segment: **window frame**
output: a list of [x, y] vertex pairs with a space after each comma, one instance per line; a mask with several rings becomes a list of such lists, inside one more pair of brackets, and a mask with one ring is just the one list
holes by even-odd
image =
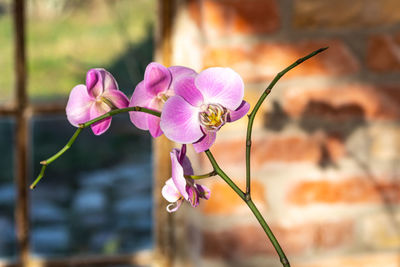
[[[0, 104], [0, 118], [12, 118], [15, 122], [15, 136], [13, 145], [14, 157], [14, 180], [16, 191], [16, 204], [14, 210], [15, 217], [14, 222], [16, 230], [18, 250], [16, 260], [1, 262], [0, 266], [8, 267], [15, 266], [44, 266], [48, 267], [73, 266], [107, 266], [114, 264], [141, 265], [172, 266], [174, 246], [173, 221], [170, 214], [165, 213], [165, 202], [160, 197], [159, 192], [170, 172], [168, 156], [160, 156], [165, 153], [165, 148], [173, 145], [165, 139], [154, 141], [153, 151], [155, 155], [154, 192], [153, 196], [154, 200], [154, 221], [153, 225], [154, 241], [154, 247], [152, 251], [140, 251], [128, 254], [119, 254], [111, 256], [101, 255], [76, 256], [56, 259], [44, 258], [34, 258], [30, 256], [30, 229], [29, 202], [29, 178], [33, 175], [28, 171], [31, 164], [30, 149], [31, 145], [30, 138], [31, 134], [29, 123], [37, 115], [56, 116], [65, 112], [65, 107], [62, 103], [53, 102], [37, 105], [29, 102], [26, 84], [27, 84], [26, 33], [25, 29], [26, 23], [26, 2], [22, 0], [12, 0], [14, 61], [14, 67], [15, 83], [13, 89], [13, 96], [10, 104]], [[157, 6], [158, 19], [156, 27], [156, 55], [164, 65], [171, 65], [171, 32], [173, 17], [173, 10], [175, 6], [175, 0], [157, 0]]]

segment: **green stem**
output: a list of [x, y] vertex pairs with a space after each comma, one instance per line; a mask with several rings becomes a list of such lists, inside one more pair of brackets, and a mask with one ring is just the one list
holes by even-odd
[[265, 232], [273, 245], [280, 258], [280, 261], [284, 267], [290, 267], [290, 264], [285, 254], [277, 240], [272, 231], [259, 211], [254, 203], [251, 199], [247, 199], [249, 200], [246, 200], [246, 203], [253, 213], [262, 227]]
[[292, 64], [277, 74], [265, 90], [259, 99], [251, 112], [248, 116], [249, 120], [248, 121], [246, 141], [246, 196], [250, 197], [250, 162], [251, 140], [252, 130], [253, 124], [256, 114], [264, 100], [269, 94], [274, 86], [282, 76], [292, 69], [314, 56], [329, 48], [325, 47], [314, 51], [306, 56], [301, 58], [297, 60]]
[[202, 175], [184, 175], [186, 178], [190, 178], [195, 180], [207, 178], [217, 175], [217, 172], [214, 170], [210, 172]]
[[234, 190], [243, 200], [247, 200], [245, 198], [245, 193], [230, 179], [228, 175], [226, 175], [224, 171], [220, 168], [212, 154], [209, 150], [206, 150], [205, 153], [209, 159], [213, 167], [215, 172]]
[[57, 159], [69, 149], [75, 141], [78, 136], [84, 128], [86, 128], [91, 125], [106, 118], [122, 113], [131, 111], [135, 111], [147, 113], [156, 116], [160, 117], [161, 113], [156, 111], [141, 107], [134, 106], [136, 107], [131, 107], [119, 109], [112, 110], [96, 118], [85, 123], [79, 125], [79, 128], [75, 132], [66, 145], [59, 151], [55, 154], [49, 158], [39, 163], [43, 165], [39, 174], [35, 181], [30, 185], [30, 189], [34, 189], [39, 181], [43, 178], [47, 166]]
[[160, 117], [161, 115], [161, 113], [160, 112], [145, 108], [136, 106], [135, 107], [131, 107], [120, 109], [116, 109], [106, 113], [96, 118], [85, 123], [79, 125], [80, 128], [85, 128], [105, 118], [113, 116], [118, 114], [121, 113], [133, 111], [143, 112], [146, 113], [156, 116]]
[[280, 258], [280, 260], [284, 267], [290, 267], [290, 264], [285, 254], [273, 233], [250, 197], [243, 192], [224, 172], [219, 166], [216, 161], [212, 154], [208, 149], [205, 152], [211, 163], [214, 168], [215, 172], [237, 193], [240, 198], [246, 203], [257, 219], [259, 223], [270, 240]]

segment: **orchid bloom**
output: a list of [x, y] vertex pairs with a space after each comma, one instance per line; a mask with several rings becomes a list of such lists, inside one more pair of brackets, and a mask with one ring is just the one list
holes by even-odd
[[250, 106], [247, 102], [243, 100], [244, 92], [244, 85], [240, 76], [230, 68], [215, 67], [206, 69], [195, 76], [188, 76], [176, 82], [175, 89], [175, 96], [170, 97], [165, 104], [161, 116], [160, 126], [166, 137], [173, 141], [184, 144], [192, 143], [197, 153], [202, 152], [210, 148], [216, 138], [216, 132], [227, 122], [232, 122], [241, 118], [248, 112]]
[[[174, 91], [174, 86], [177, 81], [184, 77], [192, 76], [197, 73], [192, 69], [180, 66], [174, 66], [167, 68], [160, 64], [152, 61], [146, 68], [144, 76], [144, 80], [137, 85], [130, 100], [129, 106], [139, 106], [161, 112], [163, 106], [167, 99], [175, 94]], [[144, 130], [149, 130], [150, 134], [155, 138], [163, 134], [160, 128], [160, 118], [152, 115], [141, 112], [130, 112], [130, 118], [132, 123], [138, 128]]]
[[193, 179], [184, 177], [187, 175], [193, 175], [193, 170], [190, 162], [186, 154], [186, 145], [182, 145], [182, 150], [174, 149], [170, 152], [172, 168], [172, 177], [166, 181], [166, 183], [162, 189], [162, 194], [165, 199], [171, 203], [166, 208], [168, 212], [175, 212], [182, 204], [183, 200], [187, 200], [194, 207], [198, 207], [200, 198], [209, 199], [210, 195], [210, 190], [206, 187], [195, 183]]
[[[67, 118], [70, 123], [76, 127], [83, 123], [87, 122], [108, 112], [113, 109], [122, 108], [126, 108], [129, 103], [129, 99], [125, 96], [123, 92], [119, 91], [117, 83], [112, 75], [104, 69], [96, 68], [88, 71], [86, 78], [86, 85], [81, 84], [74, 87], [70, 93], [66, 109]], [[91, 125], [91, 129], [95, 135], [100, 135], [108, 129], [111, 123], [111, 116]]]

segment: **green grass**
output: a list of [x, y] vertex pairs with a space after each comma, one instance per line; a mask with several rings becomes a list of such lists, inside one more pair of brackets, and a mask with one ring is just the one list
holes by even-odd
[[13, 75], [13, 60], [12, 62], [13, 57], [12, 36], [12, 27], [11, 20], [10, 16], [1, 16], [0, 19], [0, 102], [10, 98], [12, 95]]
[[[124, 91], [130, 94], [142, 74], [143, 64], [147, 64], [151, 59], [152, 47], [148, 40], [152, 35], [150, 30], [155, 18], [155, 0], [127, 0], [111, 1], [97, 0], [78, 8], [74, 8], [60, 14], [50, 16], [36, 15], [32, 12], [28, 12], [27, 29], [28, 89], [31, 100], [47, 100], [57, 98], [65, 98], [73, 87], [78, 84], [84, 83], [87, 70], [94, 67], [110, 68], [117, 73], [112, 73], [117, 77], [134, 71], [134, 75], [128, 75], [124, 84]], [[6, 14], [0, 17], [0, 102], [12, 94], [13, 78], [13, 66], [12, 27], [10, 15]], [[134, 61], [136, 56], [140, 57], [143, 55], [131, 54], [132, 49], [142, 51], [135, 48], [146, 45], [146, 59], [141, 58], [139, 63]], [[126, 64], [119, 64], [122, 59]], [[122, 69], [124, 65], [126, 69]]]

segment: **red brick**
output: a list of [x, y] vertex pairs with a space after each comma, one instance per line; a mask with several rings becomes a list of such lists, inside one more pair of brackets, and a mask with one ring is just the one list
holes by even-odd
[[204, 29], [207, 35], [212, 37], [219, 36], [227, 36], [237, 34], [264, 34], [274, 32], [280, 28], [280, 17], [276, 0], [249, 0], [245, 1], [233, 0], [202, 0], [202, 13]]
[[400, 200], [400, 184], [395, 182], [380, 179], [364, 177], [354, 177], [339, 181], [329, 181], [325, 180], [315, 181], [306, 181], [300, 182], [291, 189], [287, 196], [288, 201], [296, 205], [304, 205], [320, 203], [330, 204], [345, 203], [379, 203], [383, 202], [388, 203], [398, 203]]
[[297, 262], [292, 266], [301, 267], [350, 267], [359, 266], [366, 267], [389, 266], [398, 266], [399, 261], [400, 259], [397, 251], [395, 249], [390, 252], [386, 251], [382, 252], [375, 252], [367, 250], [366, 252], [362, 253], [352, 254], [346, 253], [345, 255], [341, 255], [335, 254], [328, 257], [323, 258], [319, 257], [311, 257], [307, 260], [302, 262]]
[[[276, 253], [271, 243], [262, 229], [261, 226], [255, 225], [251, 225], [247, 226], [240, 226], [219, 232], [211, 231], [205, 231], [203, 234], [203, 251], [205, 256], [212, 257], [222, 257], [226, 259], [240, 259], [263, 254], [271, 254], [275, 255]], [[313, 247], [315, 238], [315, 230], [313, 225], [302, 225], [297, 227], [289, 228], [275, 226], [271, 226], [271, 229], [287, 255], [299, 254]]]
[[328, 76], [347, 75], [359, 71], [359, 63], [345, 44], [338, 40], [320, 40], [318, 41], [302, 41], [295, 43], [283, 43], [265, 42], [254, 44], [244, 44], [239, 46], [205, 47], [204, 63], [204, 67], [221, 66], [231, 67], [240, 73], [246, 81], [253, 82], [267, 81], [273, 77], [279, 72], [300, 58], [321, 47], [330, 46], [328, 50], [303, 63], [285, 75], [290, 77], [299, 76], [325, 75]]
[[[304, 254], [314, 249], [329, 249], [347, 246], [351, 246], [354, 239], [353, 223], [349, 221], [338, 221], [336, 222], [314, 222], [286, 227], [279, 225], [270, 225], [275, 236], [283, 249], [287, 255], [295, 255]], [[276, 254], [275, 250], [267, 237], [259, 225], [242, 225], [218, 232], [210, 230], [203, 231], [203, 251], [205, 256], [212, 257], [222, 257], [226, 259], [241, 259], [258, 255], [267, 254]]]
[[[212, 194], [209, 200], [205, 201], [201, 208], [203, 212], [209, 215], [228, 215], [239, 212], [243, 210], [248, 211], [247, 205], [243, 201], [225, 182], [214, 182], [210, 187]], [[266, 205], [264, 186], [259, 182], [253, 180], [251, 184], [252, 192], [252, 198], [254, 202], [261, 204], [264, 206]], [[244, 188], [246, 184], [242, 183], [238, 183], [238, 187]]]
[[345, 245], [350, 246], [354, 239], [354, 226], [353, 222], [349, 221], [339, 221], [337, 222], [323, 222], [319, 224], [316, 228], [315, 241], [315, 247], [322, 249], [328, 249], [340, 247]]
[[374, 35], [369, 38], [368, 43], [367, 50], [367, 54], [366, 58], [368, 67], [372, 70], [378, 72], [396, 72], [400, 71], [400, 32], [392, 35], [387, 34], [385, 35]]
[[355, 28], [362, 28], [369, 26], [392, 25], [400, 22], [400, 6], [398, 0], [352, 0], [350, 4], [348, 0], [337, 0], [333, 1], [329, 0], [294, 0], [293, 17], [293, 23], [295, 28], [320, 29], [332, 29]]
[[[267, 163], [274, 162], [284, 162], [289, 163], [306, 162], [319, 163], [323, 160], [329, 160], [335, 162], [342, 157], [346, 155], [346, 150], [343, 141], [340, 137], [333, 135], [327, 135], [315, 136], [317, 135], [303, 136], [299, 135], [293, 136], [269, 135], [265, 137], [253, 138], [251, 159], [252, 167], [256, 169]], [[231, 140], [229, 141], [219, 141], [213, 145], [212, 150], [215, 157], [221, 166], [240, 166], [245, 167], [245, 140]]]
[[187, 4], [187, 8], [190, 16], [197, 25], [199, 27], [201, 27], [201, 22], [202, 24], [201, 17], [201, 0], [188, 0]]
[[400, 119], [400, 85], [378, 85], [356, 84], [326, 88], [309, 88], [305, 89], [291, 88], [285, 94], [283, 104], [284, 111], [289, 115], [295, 118], [302, 118], [318, 117], [325, 119], [340, 121], [357, 118], [358, 119], [381, 119], [385, 120], [392, 119]]
[[318, 139], [299, 136], [295, 136], [285, 137], [275, 136], [275, 137], [262, 140], [255, 140], [252, 152], [253, 154], [253, 161], [255, 165], [260, 165], [263, 163], [270, 161], [297, 162], [302, 161], [313, 162], [318, 163], [321, 157], [321, 149]]
[[342, 157], [346, 155], [346, 148], [344, 142], [344, 140], [340, 137], [335, 135], [331, 135], [329, 136], [328, 136], [323, 144], [324, 145], [327, 152], [327, 155], [331, 161], [336, 162]]

